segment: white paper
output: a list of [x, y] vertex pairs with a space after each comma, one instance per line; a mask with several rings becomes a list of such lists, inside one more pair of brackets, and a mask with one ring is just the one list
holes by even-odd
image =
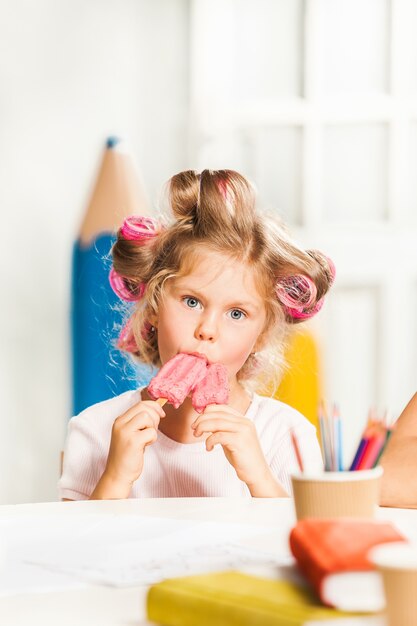
[[0, 523], [0, 534], [7, 539], [7, 554], [0, 572], [0, 595], [23, 591], [48, 591], [95, 583], [118, 586], [149, 584], [171, 577], [236, 568], [242, 569], [273, 568], [294, 562], [288, 550], [276, 546], [264, 552], [258, 549], [245, 546], [248, 538], [271, 534], [271, 528], [234, 524], [145, 517], [133, 515], [105, 515], [29, 517], [4, 520]]

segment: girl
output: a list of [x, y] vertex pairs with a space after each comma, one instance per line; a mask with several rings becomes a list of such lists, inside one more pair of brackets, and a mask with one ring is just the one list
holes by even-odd
[[63, 471], [59, 486], [62, 500], [195, 496], [240, 496], [281, 497], [290, 494], [290, 473], [298, 468], [291, 443], [291, 430], [296, 435], [304, 462], [309, 469], [321, 469], [322, 460], [314, 428], [301, 414], [279, 401], [258, 395], [252, 391], [260, 372], [269, 381], [281, 364], [285, 334], [290, 325], [311, 317], [319, 310], [334, 277], [334, 267], [329, 259], [317, 251], [305, 251], [296, 246], [278, 220], [257, 214], [253, 188], [244, 177], [230, 170], [213, 171], [204, 170], [200, 175], [193, 171], [181, 172], [169, 181], [169, 201], [174, 220], [165, 227], [150, 218], [131, 217], [125, 220], [112, 251], [113, 263], [110, 280], [121, 299], [138, 302], [121, 335], [119, 345], [145, 362], [160, 366], [179, 353], [201, 353], [210, 362], [221, 362], [227, 369], [230, 387], [228, 405], [210, 405], [200, 415], [195, 412], [189, 397], [177, 410], [166, 404], [163, 409], [149, 397], [146, 389], [131, 391], [88, 408], [70, 421]]

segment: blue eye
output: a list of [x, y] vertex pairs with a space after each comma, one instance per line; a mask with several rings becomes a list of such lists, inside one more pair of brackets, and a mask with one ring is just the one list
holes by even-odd
[[234, 309], [230, 311], [230, 317], [234, 320], [239, 320], [246, 316], [244, 312], [239, 309]]
[[190, 308], [198, 308], [200, 304], [199, 300], [196, 298], [187, 296], [183, 298], [184, 303]]

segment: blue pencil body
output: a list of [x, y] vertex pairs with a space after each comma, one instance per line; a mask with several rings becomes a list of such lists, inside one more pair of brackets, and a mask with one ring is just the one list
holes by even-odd
[[71, 327], [72, 349], [73, 395], [73, 414], [76, 415], [86, 407], [124, 392], [147, 384], [151, 376], [150, 369], [143, 366], [136, 368], [127, 357], [122, 355], [115, 345], [120, 327], [123, 322], [123, 314], [120, 309], [120, 301], [111, 289], [108, 279], [110, 264], [109, 253], [114, 239], [113, 235], [104, 233], [96, 238], [90, 247], [81, 247], [78, 241], [73, 248], [72, 277]]

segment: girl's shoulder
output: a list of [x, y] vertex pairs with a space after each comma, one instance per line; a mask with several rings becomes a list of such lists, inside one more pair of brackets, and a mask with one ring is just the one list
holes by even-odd
[[252, 401], [247, 414], [248, 417], [258, 424], [268, 422], [273, 420], [280, 429], [305, 429], [314, 431], [315, 429], [309, 420], [296, 409], [281, 401], [271, 397], [263, 396], [254, 393]]
[[98, 423], [102, 427], [108, 424], [112, 425], [115, 419], [127, 411], [132, 406], [141, 400], [141, 389], [127, 391], [119, 395], [90, 406], [77, 415], [71, 418], [70, 424], [81, 426], [81, 424], [94, 428]]

